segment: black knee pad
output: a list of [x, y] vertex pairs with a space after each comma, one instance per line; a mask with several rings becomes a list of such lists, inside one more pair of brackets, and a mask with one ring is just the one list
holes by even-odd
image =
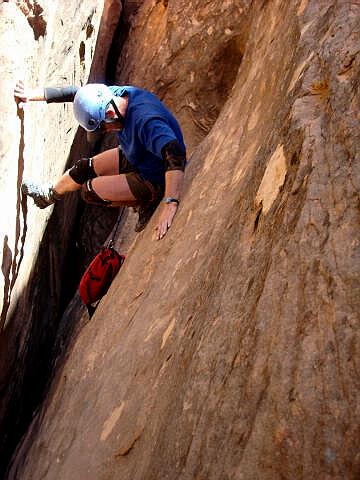
[[111, 205], [112, 202], [107, 200], [103, 200], [102, 198], [97, 195], [92, 186], [92, 184], [91, 179], [87, 181], [82, 185], [81, 192], [81, 196], [84, 201], [91, 204], [102, 206], [107, 206]]
[[70, 176], [77, 184], [81, 185], [87, 181], [96, 177], [97, 177], [94, 169], [93, 164], [92, 158], [83, 158], [78, 160], [77, 160], [73, 166], [69, 171]]

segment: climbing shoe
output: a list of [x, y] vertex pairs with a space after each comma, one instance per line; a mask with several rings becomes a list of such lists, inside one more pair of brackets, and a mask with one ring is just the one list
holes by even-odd
[[151, 217], [155, 211], [159, 203], [160, 202], [151, 202], [151, 203], [143, 205], [136, 207], [136, 210], [138, 214], [138, 220], [135, 226], [135, 232], [139, 232], [143, 230], [145, 228]]
[[51, 205], [62, 197], [56, 192], [51, 184], [37, 184], [30, 181], [23, 181], [21, 188], [23, 194], [31, 197], [38, 208], [43, 209]]

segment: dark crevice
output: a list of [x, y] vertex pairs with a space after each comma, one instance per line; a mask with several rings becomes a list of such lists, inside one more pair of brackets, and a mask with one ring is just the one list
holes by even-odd
[[116, 72], [119, 53], [128, 36], [130, 29], [130, 23], [126, 19], [124, 12], [125, 7], [124, 0], [122, 0], [122, 12], [120, 16], [119, 22], [115, 31], [113, 41], [109, 51], [106, 67], [105, 77], [106, 77], [107, 84], [111, 85], [115, 83], [116, 77]]
[[3, 245], [3, 249], [2, 264], [1, 269], [4, 279], [3, 305], [1, 313], [0, 322], [0, 331], [2, 330], [5, 323], [7, 314], [10, 304], [11, 295], [10, 286], [10, 276], [11, 268], [13, 260], [12, 252], [8, 244], [8, 237], [9, 236], [5, 235]]
[[[2, 408], [6, 413], [1, 420], [1, 428], [5, 433], [1, 440], [1, 448], [2, 452], [0, 470], [2, 474], [17, 444], [31, 421], [33, 413], [42, 400], [52, 368], [52, 352], [59, 320], [59, 302], [60, 296], [58, 275], [62, 270], [62, 262], [61, 253], [57, 251], [58, 233], [61, 229], [61, 221], [55, 209], [47, 228], [40, 246], [39, 254], [29, 281], [27, 290], [18, 303], [14, 312], [9, 320], [11, 339], [15, 336], [21, 339], [19, 350], [1, 373], [1, 383], [5, 385], [5, 378], [9, 384], [2, 400]], [[9, 343], [7, 350], [1, 352], [2, 355], [7, 354], [8, 359], [14, 356]], [[20, 331], [22, 327], [24, 334]]]
[[115, 84], [116, 82], [117, 74], [116, 76], [118, 62], [121, 51], [128, 37], [131, 26], [131, 20], [137, 12], [140, 7], [142, 2], [139, 0], [121, 0], [122, 8], [122, 12], [120, 16], [119, 22], [115, 31], [112, 44], [109, 50], [106, 69], [106, 79], [108, 84]]
[[[0, 338], [0, 389], [1, 393], [0, 414], [0, 478], [4, 478], [10, 460], [16, 448], [32, 421], [34, 414], [44, 400], [54, 374], [59, 355], [65, 352], [80, 319], [79, 313], [81, 302], [77, 305], [77, 311], [70, 311], [69, 315], [64, 321], [63, 316], [76, 292], [81, 276], [89, 262], [109, 235], [118, 216], [118, 209], [104, 209], [84, 204], [76, 193], [72, 193], [56, 204], [47, 225], [26, 290], [21, 294], [12, 314], [7, 320], [7, 329]], [[95, 144], [91, 150], [85, 139], [85, 133], [79, 128], [73, 143], [66, 169], [78, 158], [98, 153], [99, 143]], [[14, 261], [6, 242], [4, 246], [7, 260], [3, 262], [3, 270], [8, 271]], [[8, 281], [7, 290], [12, 288]]]
[[254, 233], [255, 233], [258, 227], [262, 211], [262, 204], [261, 206], [257, 213], [254, 223], [254, 231], [253, 229]]
[[[25, 459], [27, 450], [30, 445], [32, 435], [24, 436], [47, 394], [52, 380], [63, 363], [69, 346], [85, 318], [79, 297], [76, 293], [81, 276], [87, 266], [111, 232], [119, 214], [119, 208], [110, 209], [84, 204], [79, 198], [76, 192], [65, 197], [63, 201], [57, 203], [48, 222], [26, 290], [22, 293], [8, 321], [9, 327], [4, 335], [0, 338], [0, 390], [2, 394], [0, 408], [0, 429], [2, 433], [0, 440], [0, 478], [3, 478], [16, 449], [21, 448], [21, 457]], [[114, 83], [119, 54], [130, 30], [130, 17], [139, 8], [140, 2], [123, 2], [123, 10], [108, 57], [106, 73], [106, 83]], [[80, 128], [75, 136], [65, 169], [69, 168], [78, 158], [95, 155], [104, 149], [102, 137], [90, 146], [86, 141], [84, 132]], [[15, 258], [5, 240], [4, 246], [3, 271], [7, 272], [11, 268]], [[79, 62], [85, 62], [85, 43], [79, 45]], [[25, 225], [26, 215], [26, 198], [24, 205], [18, 197], [18, 213], [22, 209]], [[90, 20], [85, 25], [87, 38], [93, 34], [93, 28]], [[5, 286], [8, 299], [11, 286], [9, 282]], [[38, 25], [42, 11], [37, 10], [36, 14]], [[23, 172], [19, 172], [19, 182], [19, 192]], [[26, 230], [24, 230], [21, 240], [23, 246]], [[23, 250], [17, 252], [22, 259]], [[40, 29], [38, 35], [45, 31]]]
[[[4, 276], [4, 301], [0, 319], [0, 332], [5, 324], [7, 315], [11, 300], [12, 293], [24, 255], [24, 247], [27, 230], [27, 208], [26, 199], [21, 196], [20, 189], [23, 178], [24, 164], [24, 150], [25, 146], [24, 139], [24, 113], [22, 109], [17, 106], [17, 114], [20, 120], [20, 135], [18, 161], [17, 186], [16, 227], [15, 225], [15, 244], [14, 253], [13, 255], [8, 244], [8, 236], [6, 235], [4, 239], [2, 267], [2, 272]], [[21, 229], [21, 213], [23, 220], [23, 226]]]

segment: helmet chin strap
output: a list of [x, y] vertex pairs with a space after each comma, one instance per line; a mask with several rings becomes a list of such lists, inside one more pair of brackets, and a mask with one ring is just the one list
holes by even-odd
[[113, 118], [102, 121], [100, 123], [97, 128], [92, 132], [95, 133], [104, 133], [108, 132], [108, 126], [113, 125], [117, 127], [123, 128], [125, 124], [125, 119], [123, 115], [120, 112], [114, 100], [113, 99], [108, 102], [112, 105], [117, 116], [117, 118]]
[[118, 119], [122, 125], [123, 127], [125, 123], [125, 119], [124, 117], [120, 112], [114, 100], [112, 99], [110, 102], [114, 109], [116, 114], [117, 114]]

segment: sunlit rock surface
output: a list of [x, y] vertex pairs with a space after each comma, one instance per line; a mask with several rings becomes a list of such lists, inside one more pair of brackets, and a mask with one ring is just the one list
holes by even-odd
[[[0, 54], [1, 88], [0, 199], [1, 204], [0, 235], [2, 257], [0, 281], [1, 312], [0, 321], [0, 387], [1, 391], [0, 414], [0, 474], [39, 400], [46, 379], [44, 373], [49, 368], [52, 346], [59, 323], [58, 312], [64, 288], [61, 279], [65, 272], [68, 246], [73, 237], [77, 219], [77, 197], [72, 195], [56, 209], [38, 210], [31, 201], [21, 197], [20, 186], [24, 178], [42, 182], [54, 181], [73, 160], [86, 153], [87, 146], [80, 131], [76, 136], [77, 125], [73, 117], [72, 104], [47, 106], [44, 102], [28, 103], [20, 110], [14, 101], [13, 90], [18, 79], [24, 80], [29, 87], [40, 87], [47, 85], [81, 84], [87, 81], [91, 67], [94, 71], [93, 78], [104, 74], [97, 55], [92, 66], [98, 31], [103, 31], [103, 1], [78, 1], [69, 2], [47, 1], [22, 1], [0, 2]], [[106, 53], [112, 41], [102, 43]], [[73, 282], [68, 277], [65, 285]]]
[[110, 51], [116, 81], [144, 86], [158, 93], [177, 115], [184, 130], [190, 154], [183, 197], [173, 226], [161, 243], [152, 239], [156, 216], [132, 244], [123, 243], [128, 259], [90, 322], [73, 298], [62, 321], [76, 324], [49, 391], [15, 455], [8, 479], [175, 479], [190, 480], [357, 479], [360, 475], [360, 459], [356, 440], [359, 436], [359, 312], [360, 308], [359, 275], [359, 36], [360, 4], [327, 0], [190, 2], [168, 1], [125, 2], [117, 40]]

